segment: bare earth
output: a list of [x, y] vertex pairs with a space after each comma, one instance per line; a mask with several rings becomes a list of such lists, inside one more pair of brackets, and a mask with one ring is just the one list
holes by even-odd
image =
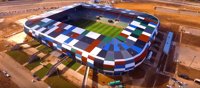
[[200, 9], [190, 7], [182, 6], [173, 5], [165, 4], [158, 3], [152, 2], [136, 2], [134, 3], [122, 3], [114, 4], [114, 7], [124, 8], [127, 9], [139, 11], [144, 12], [155, 15], [157, 17], [158, 17], [161, 22], [161, 24], [168, 23], [176, 23], [185, 25], [192, 26], [200, 27], [200, 21], [199, 23], [200, 17], [198, 16], [187, 15], [179, 14], [174, 14], [163, 12], [155, 11], [154, 8], [156, 6], [167, 6], [175, 8], [186, 8], [194, 10], [194, 9], [198, 11], [200, 11]]
[[[177, 57], [181, 65], [182, 64], [186, 66], [194, 68], [198, 70], [200, 70], [200, 56], [199, 51], [200, 53], [200, 48], [195, 47], [190, 45], [182, 44], [181, 44], [178, 50], [180, 50], [176, 53], [179, 53], [178, 57]], [[199, 77], [200, 79], [200, 74]]]

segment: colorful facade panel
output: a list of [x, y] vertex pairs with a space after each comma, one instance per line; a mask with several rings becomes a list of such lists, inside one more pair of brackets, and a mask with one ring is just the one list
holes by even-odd
[[[151, 18], [148, 18], [147, 14], [137, 12], [128, 10], [120, 9], [116, 9], [116, 8], [99, 5], [81, 3], [79, 4], [75, 4], [71, 6], [67, 6], [59, 9], [52, 13], [45, 13], [40, 15], [36, 18], [28, 20], [25, 24], [25, 32], [29, 35], [35, 38], [40, 41], [44, 44], [57, 50], [61, 51], [67, 55], [70, 53], [74, 53], [76, 60], [84, 64], [96, 69], [100, 72], [111, 75], [119, 75], [123, 73], [133, 69], [137, 66], [139, 62], [143, 61], [146, 56], [148, 52], [148, 47], [151, 41], [155, 36], [159, 23], [158, 18], [157, 20]], [[86, 8], [89, 10], [94, 10], [99, 13], [103, 11], [103, 12], [107, 14], [111, 14], [110, 16], [117, 16], [117, 14], [123, 14], [122, 16], [128, 17], [134, 20], [127, 24], [129, 24], [118, 36], [113, 38], [97, 33], [80, 28], [73, 25], [68, 24], [54, 20], [49, 18], [49, 16], [59, 14], [57, 13], [65, 11], [70, 10], [79, 6], [83, 6], [80, 8]], [[105, 12], [110, 11], [109, 13]], [[112, 12], [115, 11], [115, 14]]]

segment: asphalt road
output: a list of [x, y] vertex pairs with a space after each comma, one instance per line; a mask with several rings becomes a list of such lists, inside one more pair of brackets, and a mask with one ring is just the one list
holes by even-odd
[[[0, 3], [0, 18], [2, 17], [15, 15], [20, 14], [35, 12], [42, 11], [42, 12], [47, 10], [51, 10], [52, 9], [48, 9], [46, 8], [56, 7], [60, 7], [75, 3], [83, 2], [87, 2], [89, 0], [71, 0], [59, 1], [52, 0], [48, 1], [44, 1], [38, 2], [29, 3], [32, 1], [28, 2], [23, 2], [19, 3], [19, 2], [15, 4], [12, 4], [8, 2], [9, 3]], [[45, 8], [47, 9], [44, 9]]]
[[16, 1], [12, 1], [0, 2], [0, 6], [4, 6], [13, 5], [18, 5], [31, 4], [44, 3], [50, 3], [53, 2], [51, 3], [56, 2], [75, 2], [80, 1], [78, 2], [82, 1], [83, 2], [88, 0], [18, 0]]
[[0, 88], [19, 88], [17, 85], [8, 78], [6, 77], [5, 76], [1, 71], [0, 73]]
[[12, 1], [0, 2], [0, 6], [14, 5], [26, 4], [37, 3], [40, 1], [31, 0], [29, 1], [24, 1], [20, 0], [18, 1]]
[[27, 69], [21, 65], [13, 59], [6, 54], [1, 52], [0, 53], [0, 70], [6, 70], [11, 76], [11, 78], [10, 79], [21, 88], [48, 88], [48, 85], [42, 81], [39, 81], [32, 83], [32, 79], [33, 79], [32, 75], [28, 69]]
[[200, 8], [200, 4], [198, 3], [186, 1], [182, 1], [170, 0], [149, 0], [152, 1], [161, 2], [165, 3], [169, 3], [173, 4], [182, 5], [194, 7]]
[[57, 0], [59, 1], [53, 0], [55, 1], [44, 1], [38, 2], [32, 1], [24, 2], [20, 1], [22, 2], [19, 2], [15, 3], [17, 2], [13, 3], [14, 2], [10, 3], [0, 3], [0, 7], [7, 7], [12, 6], [10, 7], [14, 6], [18, 6], [31, 5], [42, 4], [40, 5], [45, 4], [49, 4], [53, 3], [51, 4], [56, 3], [64, 3], [77, 2], [77, 3], [80, 2], [85, 2], [89, 0], [62, 0], [64, 1]]

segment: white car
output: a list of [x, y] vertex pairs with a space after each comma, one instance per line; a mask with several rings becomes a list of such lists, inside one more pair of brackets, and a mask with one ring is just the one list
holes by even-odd
[[167, 88], [174, 88], [170, 85], [166, 85]]
[[194, 79], [194, 82], [200, 84], [200, 79]]
[[1, 72], [7, 77], [12, 77], [4, 70]]

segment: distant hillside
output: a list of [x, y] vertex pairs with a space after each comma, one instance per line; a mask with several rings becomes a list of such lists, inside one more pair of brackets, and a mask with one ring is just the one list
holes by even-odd
[[[28, 0], [0, 0], [0, 2], [11, 1], [30, 1]], [[36, 1], [37, 0], [35, 0], [35, 1]], [[39, 1], [40, 0], [38, 0], [38, 1]]]
[[11, 1], [18, 1], [16, 0], [0, 0], [0, 2]]
[[188, 1], [195, 2], [199, 2], [200, 4], [200, 0], [185, 0]]

